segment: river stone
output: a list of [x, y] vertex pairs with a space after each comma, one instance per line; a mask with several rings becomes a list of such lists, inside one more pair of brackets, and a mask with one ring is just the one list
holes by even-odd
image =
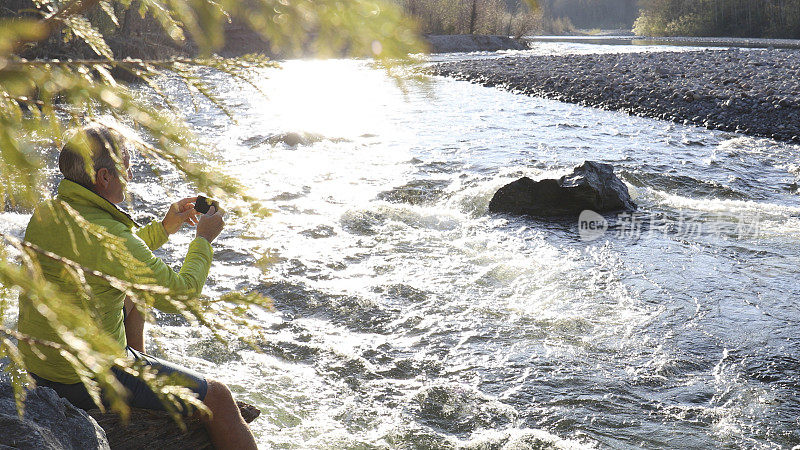
[[578, 215], [584, 210], [592, 210], [596, 212], [607, 212], [623, 210], [635, 210], [636, 206], [631, 198], [626, 185], [614, 174], [612, 165], [590, 161], [586, 161], [581, 165], [575, 168], [572, 173], [557, 180], [547, 179], [535, 181], [527, 177], [521, 178], [499, 189], [494, 195], [489, 205], [489, 212], [536, 216], [561, 216]]
[[0, 383], [0, 448], [43, 449], [110, 449], [104, 430], [86, 412], [75, 407], [66, 400], [60, 398], [56, 392], [46, 387], [39, 387], [29, 391], [25, 403], [25, 411], [23, 419], [18, 416], [11, 386], [6, 383]]

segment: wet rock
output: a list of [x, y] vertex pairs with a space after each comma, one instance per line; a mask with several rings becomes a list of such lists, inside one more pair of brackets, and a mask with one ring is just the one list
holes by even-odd
[[431, 204], [440, 198], [444, 189], [449, 185], [450, 180], [414, 180], [402, 186], [396, 187], [391, 190], [382, 192], [378, 195], [378, 199], [398, 203], [407, 203], [413, 205]]
[[252, 149], [265, 145], [275, 146], [281, 144], [291, 147], [304, 146], [308, 146], [321, 141], [325, 140], [336, 143], [347, 141], [342, 138], [327, 138], [320, 134], [304, 132], [286, 132], [268, 135], [256, 135], [241, 140], [242, 145], [247, 146]]
[[[390, 445], [390, 448], [408, 449], [445, 450], [455, 450], [459, 447], [448, 441], [440, 435], [426, 427], [416, 427], [414, 428], [399, 428], [391, 432], [387, 437], [387, 441]], [[490, 449], [495, 447], [486, 447]]]
[[526, 176], [499, 189], [490, 201], [489, 208], [490, 212], [537, 216], [554, 216], [577, 215], [584, 210], [592, 210], [598, 212], [604, 212], [636, 209], [625, 184], [613, 172], [613, 165], [587, 161], [574, 169], [572, 173], [557, 179], [545, 179], [537, 182]]
[[[132, 408], [127, 425], [123, 424], [115, 413], [102, 413], [98, 410], [83, 411], [62, 398], [50, 388], [40, 387], [29, 391], [25, 403], [25, 411], [23, 419], [18, 416], [12, 390], [9, 384], [0, 382], [0, 448], [45, 449], [131, 449], [152, 448], [187, 449], [212, 449], [211, 442], [199, 419], [191, 418], [185, 420], [187, 432], [183, 432], [166, 412]], [[248, 424], [260, 415], [260, 409], [243, 402], [236, 402], [243, 417]]]
[[346, 231], [352, 234], [362, 236], [371, 236], [378, 233], [378, 229], [386, 219], [379, 214], [372, 211], [366, 211], [352, 210], [344, 213], [340, 221], [341, 227]]
[[307, 229], [300, 232], [301, 235], [315, 239], [327, 238], [331, 237], [336, 236], [337, 233], [335, 232], [333, 227], [326, 225], [320, 225], [312, 229]]
[[269, 200], [278, 202], [295, 200], [307, 196], [311, 191], [311, 186], [303, 186], [301, 191], [293, 192], [284, 192], [273, 197]]
[[410, 379], [424, 374], [429, 377], [434, 376], [440, 373], [442, 368], [440, 361], [428, 360], [419, 360], [411, 358], [407, 359], [395, 359], [385, 368], [381, 368], [377, 373], [384, 378], [405, 379]]
[[[105, 431], [110, 447], [116, 450], [136, 450], [146, 448], [181, 449], [212, 449], [211, 440], [198, 418], [188, 418], [184, 420], [186, 427], [185, 434], [166, 412], [140, 409], [132, 409], [127, 424], [122, 423], [118, 415], [110, 413], [102, 413], [98, 410], [92, 410], [88, 412]], [[236, 401], [244, 420], [249, 423], [260, 415], [260, 410], [253, 406], [246, 403]], [[84, 446], [75, 448], [88, 448]]]
[[321, 351], [318, 347], [311, 345], [289, 341], [281, 341], [275, 340], [263, 339], [257, 343], [261, 350], [268, 354], [293, 362], [303, 362], [310, 363], [318, 356]]
[[449, 433], [468, 433], [479, 428], [494, 429], [499, 428], [514, 422], [516, 414], [512, 408], [487, 398], [478, 392], [467, 389], [461, 386], [449, 385], [425, 387], [414, 396], [415, 412], [420, 422], [437, 429], [443, 430]]
[[186, 351], [189, 356], [196, 357], [218, 364], [222, 364], [234, 361], [241, 361], [242, 358], [237, 348], [233, 344], [237, 341], [224, 341], [214, 337], [210, 337], [190, 344], [186, 347]]
[[109, 442], [103, 429], [86, 412], [73, 406], [67, 401], [61, 398], [51, 388], [39, 387], [29, 392], [26, 400], [24, 417], [20, 418], [17, 412], [11, 385], [0, 382], [0, 448], [61, 449], [109, 449]]
[[309, 133], [288, 132], [290, 133], [283, 133], [271, 136], [266, 140], [273, 145], [280, 143], [293, 147], [300, 145], [306, 146], [320, 141], [324, 138], [320, 135]]
[[388, 327], [396, 317], [397, 311], [391, 307], [379, 305], [372, 301], [356, 296], [334, 294], [310, 288], [306, 285], [283, 282], [275, 282], [267, 286], [259, 287], [257, 290], [273, 299], [278, 309], [288, 316], [323, 317], [333, 322], [361, 332], [367, 329], [371, 332], [385, 334], [390, 331]]

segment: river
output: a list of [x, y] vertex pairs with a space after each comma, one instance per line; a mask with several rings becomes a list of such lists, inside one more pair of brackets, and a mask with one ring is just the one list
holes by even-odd
[[[149, 330], [148, 352], [194, 368], [229, 384], [237, 397], [257, 405], [264, 413], [252, 426], [263, 448], [422, 448], [788, 448], [800, 443], [800, 283], [799, 146], [528, 97], [440, 77], [402, 86], [364, 60], [286, 61], [281, 69], [266, 69], [254, 75], [268, 99], [218, 73], [204, 75], [239, 117], [234, 125], [218, 110], [202, 102], [195, 112], [179, 84], [167, 87], [201, 137], [219, 147], [223, 166], [275, 212], [271, 217], [233, 216], [215, 245], [215, 259], [205, 294], [216, 296], [233, 289], [254, 290], [274, 298], [276, 312], [252, 312], [259, 352], [236, 338], [246, 330], [231, 330], [225, 342], [215, 341], [209, 333], [162, 314]], [[611, 226], [599, 240], [582, 240], [573, 221], [543, 221], [488, 214], [488, 202], [496, 189], [521, 176], [558, 177], [586, 159], [612, 163], [640, 206], [634, 216], [608, 216]], [[153, 218], [191, 188], [166, 172], [160, 179], [138, 158], [131, 187], [134, 215], [141, 220]], [[540, 43], [532, 52], [548, 53], [673, 50], [669, 47], [608, 46], [574, 43]], [[169, 264], [178, 267], [193, 233], [184, 231], [158, 252]], [[4, 228], [20, 235], [27, 216], [5, 214]], [[292, 147], [274, 138], [282, 133], [309, 133], [307, 141]], [[436, 56], [440, 59], [495, 57], [490, 54]]]

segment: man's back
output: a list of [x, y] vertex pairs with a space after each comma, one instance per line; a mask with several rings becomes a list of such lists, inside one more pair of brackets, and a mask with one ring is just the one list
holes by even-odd
[[[217, 448], [256, 448], [255, 440], [226, 385], [191, 370], [144, 353], [142, 314], [151, 306], [166, 312], [189, 312], [188, 300], [199, 295], [207, 278], [212, 258], [211, 244], [224, 227], [223, 213], [214, 207], [199, 217], [194, 207], [197, 197], [185, 198], [171, 204], [163, 220], [152, 222], [133, 233], [134, 221], [114, 205], [125, 201], [127, 183], [134, 177], [130, 168], [131, 147], [122, 134], [100, 124], [91, 124], [78, 129], [59, 153], [59, 169], [65, 179], [60, 183], [57, 198], [37, 208], [26, 231], [26, 240], [35, 247], [22, 256], [38, 260], [48, 286], [33, 283], [19, 301], [20, 313], [18, 328], [22, 332], [19, 346], [26, 368], [38, 385], [49, 387], [78, 407], [87, 409], [121, 400], [116, 394], [126, 393], [125, 402], [132, 407], [150, 409], [177, 408], [182, 414], [191, 414], [197, 401], [202, 401], [211, 413], [199, 415]], [[176, 273], [152, 253], [186, 223], [196, 226], [196, 237], [190, 244], [180, 271]], [[138, 299], [126, 318], [124, 306]], [[175, 387], [183, 393], [175, 404]], [[157, 385], [165, 382], [171, 386], [167, 391]], [[126, 346], [129, 335], [132, 345]]]
[[[66, 179], [59, 186], [58, 197], [37, 207], [26, 230], [25, 240], [41, 249], [72, 261], [87, 269], [94, 270], [127, 283], [151, 284], [173, 289], [177, 293], [198, 294], [208, 272], [211, 256], [210, 246], [199, 243], [194, 250], [195, 262], [184, 282], [151, 252], [166, 242], [168, 236], [160, 223], [154, 222], [133, 233], [134, 221], [109, 202], [85, 188]], [[85, 285], [89, 288], [87, 296], [80, 296], [79, 283], [84, 283], [78, 270], [57, 259], [37, 254], [43, 275], [58, 291], [54, 300], [41, 300], [24, 296], [20, 298], [19, 330], [42, 340], [60, 343], [70, 334], [101, 333], [108, 337], [106, 344], [108, 353], [124, 355], [126, 343], [123, 308], [126, 293], [112, 285], [108, 278], [86, 274]], [[37, 349], [45, 358], [41, 358], [29, 345], [21, 342], [20, 349], [29, 370], [42, 378], [62, 383], [77, 383], [81, 380], [57, 349], [39, 345]], [[82, 307], [90, 313], [95, 323], [74, 323], [79, 319], [70, 312]], [[162, 298], [155, 305], [161, 309], [171, 311], [170, 304]], [[61, 327], [56, 330], [42, 313], [53, 316]], [[193, 279], [198, 279], [199, 286], [194, 286]]]

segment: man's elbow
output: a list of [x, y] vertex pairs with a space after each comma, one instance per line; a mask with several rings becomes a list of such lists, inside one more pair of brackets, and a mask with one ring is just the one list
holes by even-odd
[[192, 280], [194, 281], [191, 285], [191, 289], [190, 294], [192, 298], [196, 298], [200, 296], [202, 293], [204, 285], [204, 280]]

